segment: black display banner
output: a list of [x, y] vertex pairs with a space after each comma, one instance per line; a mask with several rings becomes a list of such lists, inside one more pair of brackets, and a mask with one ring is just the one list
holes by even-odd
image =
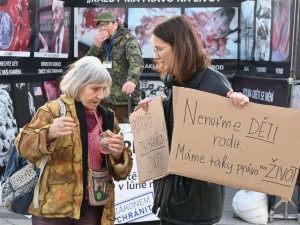
[[[235, 60], [225, 60], [217, 59], [212, 61], [212, 68], [226, 75], [227, 75], [228, 78], [231, 78], [237, 73], [238, 65]], [[156, 77], [160, 76], [152, 69], [155, 67], [155, 64], [152, 59], [145, 58], [144, 61], [144, 78], [149, 78]]]
[[240, 92], [249, 97], [251, 103], [252, 102], [263, 104], [285, 107], [289, 107], [289, 101], [290, 97], [291, 85], [289, 84], [287, 79], [274, 79], [264, 78], [252, 77], [234, 76], [233, 81], [233, 88], [235, 92]]
[[239, 64], [239, 73], [244, 74], [248, 73], [249, 75], [253, 75], [259, 77], [264, 77], [283, 78], [289, 78], [290, 76], [291, 63], [289, 62], [268, 62], [260, 61], [251, 63], [248, 61], [240, 61]]

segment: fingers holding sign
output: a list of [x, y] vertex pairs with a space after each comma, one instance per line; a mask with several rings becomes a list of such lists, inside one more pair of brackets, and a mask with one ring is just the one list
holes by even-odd
[[234, 106], [238, 108], [242, 108], [242, 106], [244, 106], [248, 101], [249, 103], [249, 98], [243, 94], [239, 92], [235, 92], [231, 89], [227, 94], [227, 97], [231, 98], [230, 99], [230, 101], [233, 105]]
[[138, 107], [134, 110], [140, 109], [138, 108], [142, 108], [144, 111], [148, 111], [148, 105], [153, 99], [149, 97], [146, 97], [146, 98], [139, 102], [138, 105]]

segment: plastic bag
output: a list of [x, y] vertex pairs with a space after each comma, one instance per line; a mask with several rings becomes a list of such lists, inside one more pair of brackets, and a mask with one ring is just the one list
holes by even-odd
[[268, 198], [266, 194], [252, 191], [240, 190], [234, 195], [232, 205], [234, 210], [238, 217], [239, 217], [247, 222], [255, 224], [267, 224], [268, 220]]

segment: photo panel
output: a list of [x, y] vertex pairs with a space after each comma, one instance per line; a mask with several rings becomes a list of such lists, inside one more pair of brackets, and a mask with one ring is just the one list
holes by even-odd
[[29, 45], [31, 37], [32, 32], [30, 22], [30, 18], [32, 11], [29, 4], [28, 0], [11, 0], [7, 1], [1, 1], [0, 8], [0, 56], [11, 56], [26, 57], [30, 57], [30, 50]]
[[291, 61], [292, 55], [291, 50], [292, 36], [293, 30], [292, 11], [294, 0], [249, 0], [241, 3], [241, 14], [240, 27], [241, 31], [240, 36], [240, 50], [239, 73], [257, 77], [282, 78], [287, 78], [291, 76]]
[[255, 39], [255, 53], [254, 57], [255, 61], [269, 61], [270, 59], [271, 36], [271, 13], [272, 1], [270, 0], [257, 0], [257, 3], [255, 13], [256, 26]]
[[46, 81], [43, 83], [45, 92], [46, 100], [49, 101], [55, 100], [59, 97], [61, 93], [60, 88], [60, 81], [58, 80], [54, 81]]
[[85, 52], [89, 50], [93, 43], [95, 35], [99, 32], [99, 30], [96, 24], [97, 22], [97, 15], [102, 12], [108, 10], [112, 12], [119, 23], [121, 27], [126, 27], [125, 20], [125, 8], [74, 8], [74, 34], [75, 32], [74, 39], [74, 57], [79, 57], [83, 56]]
[[291, 31], [292, 30], [291, 25], [292, 25], [291, 20], [291, 0], [274, 0], [272, 6], [273, 4], [273, 17], [272, 24], [273, 22], [272, 51], [272, 61], [277, 62], [287, 61], [289, 60], [290, 52]]
[[41, 84], [42, 83], [38, 82], [36, 83], [14, 83], [12, 89], [14, 97], [14, 104], [16, 112], [15, 114], [16, 116], [18, 129], [22, 128], [23, 127], [28, 123], [29, 123], [39, 107], [42, 106], [45, 102], [43, 91], [38, 88], [41, 88]]
[[254, 25], [255, 13], [254, 11], [255, 7], [255, 1], [246, 1], [241, 3], [241, 9], [240, 30], [241, 30], [240, 37], [240, 59], [243, 60], [253, 60], [254, 58], [254, 39], [255, 23]]
[[0, 84], [0, 181], [2, 179], [11, 149], [13, 148], [15, 138], [18, 132], [16, 120], [14, 114], [15, 110], [14, 110], [12, 98], [11, 93], [11, 85], [9, 84]]
[[154, 54], [152, 48], [151, 33], [154, 26], [159, 22], [171, 17], [175, 15], [181, 15], [181, 8], [128, 8], [128, 26], [138, 41], [142, 50], [142, 54], [143, 58], [154, 58]]
[[140, 97], [141, 99], [145, 99], [146, 97], [155, 98], [155, 97], [163, 92], [165, 86], [162, 81], [156, 80], [141, 80], [140, 83]]
[[206, 52], [211, 55], [212, 59], [238, 59], [238, 20], [239, 22], [238, 13], [238, 7], [209, 7], [205, 8], [186, 8], [185, 13], [189, 20], [195, 28], [196, 33]]
[[70, 51], [70, 34], [71, 12], [71, 7], [65, 7], [65, 1], [55, 0], [36, 0], [36, 20], [35, 26], [36, 31], [34, 41], [34, 57], [49, 58], [68, 58]]

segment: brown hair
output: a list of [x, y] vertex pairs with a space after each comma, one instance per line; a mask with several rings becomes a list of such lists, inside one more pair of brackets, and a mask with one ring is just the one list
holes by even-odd
[[203, 47], [199, 41], [197, 37], [193, 27], [184, 14], [179, 16], [175, 16], [160, 23], [156, 25], [152, 32], [156, 37], [171, 45], [174, 55], [174, 60], [169, 71], [164, 70], [162, 66], [158, 66], [154, 68], [156, 71], [161, 72], [161, 78], [165, 77], [170, 72], [175, 76], [175, 80], [179, 83], [182, 84], [191, 77], [197, 71], [205, 69], [209, 65], [211, 61], [210, 56], [205, 52]]

